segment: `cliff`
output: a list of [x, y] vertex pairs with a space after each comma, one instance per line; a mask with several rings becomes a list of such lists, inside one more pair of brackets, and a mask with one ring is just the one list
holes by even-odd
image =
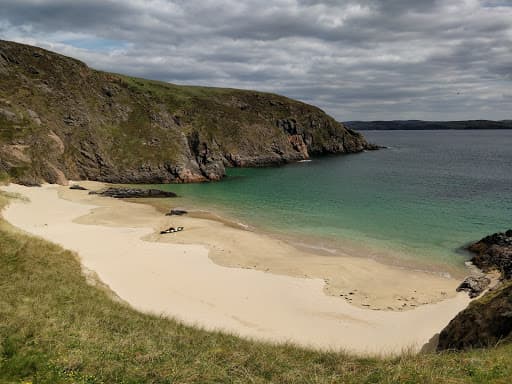
[[440, 334], [437, 350], [457, 349], [461, 350], [473, 348], [488, 347], [493, 347], [499, 343], [510, 343], [512, 340], [512, 282], [508, 282], [496, 290], [489, 292], [479, 299], [474, 301], [463, 311], [456, 316]]
[[0, 172], [19, 182], [34, 183], [42, 181], [64, 183], [69, 179], [84, 179], [124, 183], [160, 183], [217, 180], [224, 176], [226, 167], [239, 167], [275, 165], [308, 158], [312, 155], [332, 153], [352, 153], [374, 148], [359, 134], [345, 127], [316, 107], [277, 95], [252, 91], [174, 85], [93, 70], [79, 61], [35, 47], [0, 40]]
[[455, 349], [464, 349], [493, 346], [499, 343], [507, 343], [512, 342], [512, 229], [506, 232], [494, 234], [486, 237], [468, 247], [476, 255], [470, 261], [485, 272], [498, 271], [501, 276], [501, 282], [498, 287], [490, 290], [479, 299], [474, 301], [463, 311], [458, 314], [439, 335], [438, 350]]

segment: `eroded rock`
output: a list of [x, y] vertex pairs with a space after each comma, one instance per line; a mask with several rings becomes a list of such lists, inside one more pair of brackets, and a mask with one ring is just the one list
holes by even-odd
[[[475, 266], [488, 273], [498, 271], [501, 276], [501, 285], [491, 289], [480, 298], [474, 301], [464, 310], [457, 315], [439, 335], [438, 350], [456, 349], [460, 350], [474, 348], [494, 346], [498, 343], [508, 343], [512, 341], [512, 229], [502, 233], [496, 233], [486, 237], [468, 247], [469, 250], [477, 254], [471, 260]], [[486, 276], [482, 275], [477, 277], [471, 275], [461, 284], [457, 290], [467, 290], [472, 298], [480, 293], [489, 285], [490, 279]]]
[[94, 194], [116, 198], [157, 198], [176, 197], [177, 195], [173, 192], [154, 189], [125, 188], [111, 187], [107, 189], [102, 191], [92, 191], [88, 194]]
[[188, 211], [180, 209], [171, 209], [170, 212], [166, 213], [166, 216], [171, 216], [175, 215], [180, 216], [184, 215], [188, 213]]
[[486, 294], [481, 298], [472, 302], [468, 307], [457, 315], [439, 335], [439, 342], [437, 348], [438, 351], [453, 349], [462, 350], [472, 348], [494, 346], [499, 342], [505, 343], [511, 341], [512, 323], [512, 282], [509, 282], [500, 288]]
[[471, 260], [473, 264], [485, 272], [496, 270], [502, 274], [502, 278], [507, 280], [512, 278], [512, 228], [507, 231], [502, 233], [496, 233], [486, 237], [468, 247], [468, 249], [476, 254]]
[[73, 185], [71, 185], [69, 189], [76, 190], [86, 190], [88, 189], [80, 185], [76, 184]]
[[456, 291], [459, 292], [463, 291], [468, 292], [470, 298], [474, 298], [479, 296], [489, 285], [491, 281], [488, 277], [482, 274], [483, 275], [470, 276], [466, 277], [464, 281], [457, 287]]

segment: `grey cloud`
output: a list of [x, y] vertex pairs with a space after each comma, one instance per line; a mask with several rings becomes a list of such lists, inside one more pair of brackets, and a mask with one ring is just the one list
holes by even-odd
[[[2, 0], [0, 19], [0, 36], [38, 45], [80, 58], [95, 68], [180, 83], [249, 88], [277, 92], [315, 104], [342, 120], [415, 118], [430, 119], [510, 118], [510, 92], [512, 77], [512, 5], [496, 0], [426, 0], [422, 1], [394, 0], [385, 1], [375, 0], [277, 0], [271, 1], [195, 0], [101, 0], [74, 2], [59, 0]], [[81, 38], [119, 41], [124, 43], [110, 51], [73, 46], [73, 41]]]

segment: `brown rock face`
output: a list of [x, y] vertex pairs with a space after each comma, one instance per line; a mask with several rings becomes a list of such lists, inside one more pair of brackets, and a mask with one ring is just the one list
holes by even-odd
[[486, 272], [493, 270], [499, 271], [502, 275], [503, 279], [507, 280], [512, 278], [512, 229], [502, 233], [496, 233], [486, 237], [471, 245], [468, 249], [476, 254], [471, 261], [479, 268]]
[[273, 94], [230, 89], [187, 87], [95, 71], [79, 61], [34, 47], [0, 40], [0, 172], [6, 172], [15, 180], [51, 181], [65, 183], [66, 179], [85, 179], [121, 183], [177, 183], [219, 180], [224, 176], [226, 167], [277, 165], [327, 153], [351, 153], [374, 148], [359, 134], [345, 127], [316, 107]]
[[482, 298], [471, 303], [468, 308], [458, 314], [441, 333], [439, 337], [438, 350], [456, 349], [459, 350], [482, 347], [493, 346], [500, 342], [510, 342], [512, 329], [512, 283], [508, 282], [497, 290], [486, 294]]
[[[458, 314], [440, 334], [439, 339], [438, 350], [455, 349], [465, 349], [492, 346], [499, 342], [512, 342], [512, 229], [502, 233], [496, 233], [486, 237], [468, 247], [471, 251], [477, 254], [470, 260], [479, 268], [486, 272], [497, 271], [501, 272], [501, 286], [489, 291], [481, 298], [472, 302], [468, 308]], [[488, 285], [489, 281], [485, 276], [478, 279], [467, 278], [461, 285], [462, 289], [466, 289], [474, 293], [481, 291]]]
[[479, 296], [489, 285], [491, 281], [488, 277], [482, 274], [477, 276], [468, 276], [459, 286], [455, 291], [459, 292], [463, 291], [468, 292], [470, 298], [474, 298]]

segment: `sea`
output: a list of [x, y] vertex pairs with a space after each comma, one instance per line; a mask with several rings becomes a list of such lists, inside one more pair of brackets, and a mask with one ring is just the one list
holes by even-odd
[[378, 259], [398, 265], [447, 273], [461, 273], [470, 255], [463, 249], [466, 245], [491, 233], [512, 228], [512, 130], [438, 130], [434, 131], [363, 131], [367, 141], [387, 147], [380, 150], [348, 155], [332, 155], [272, 168], [228, 169], [228, 175], [223, 181], [203, 184], [163, 185], [157, 186], [180, 194], [174, 204], [187, 208], [204, 209], [227, 218], [251, 230], [261, 231], [309, 249], [334, 256], [348, 254]]

